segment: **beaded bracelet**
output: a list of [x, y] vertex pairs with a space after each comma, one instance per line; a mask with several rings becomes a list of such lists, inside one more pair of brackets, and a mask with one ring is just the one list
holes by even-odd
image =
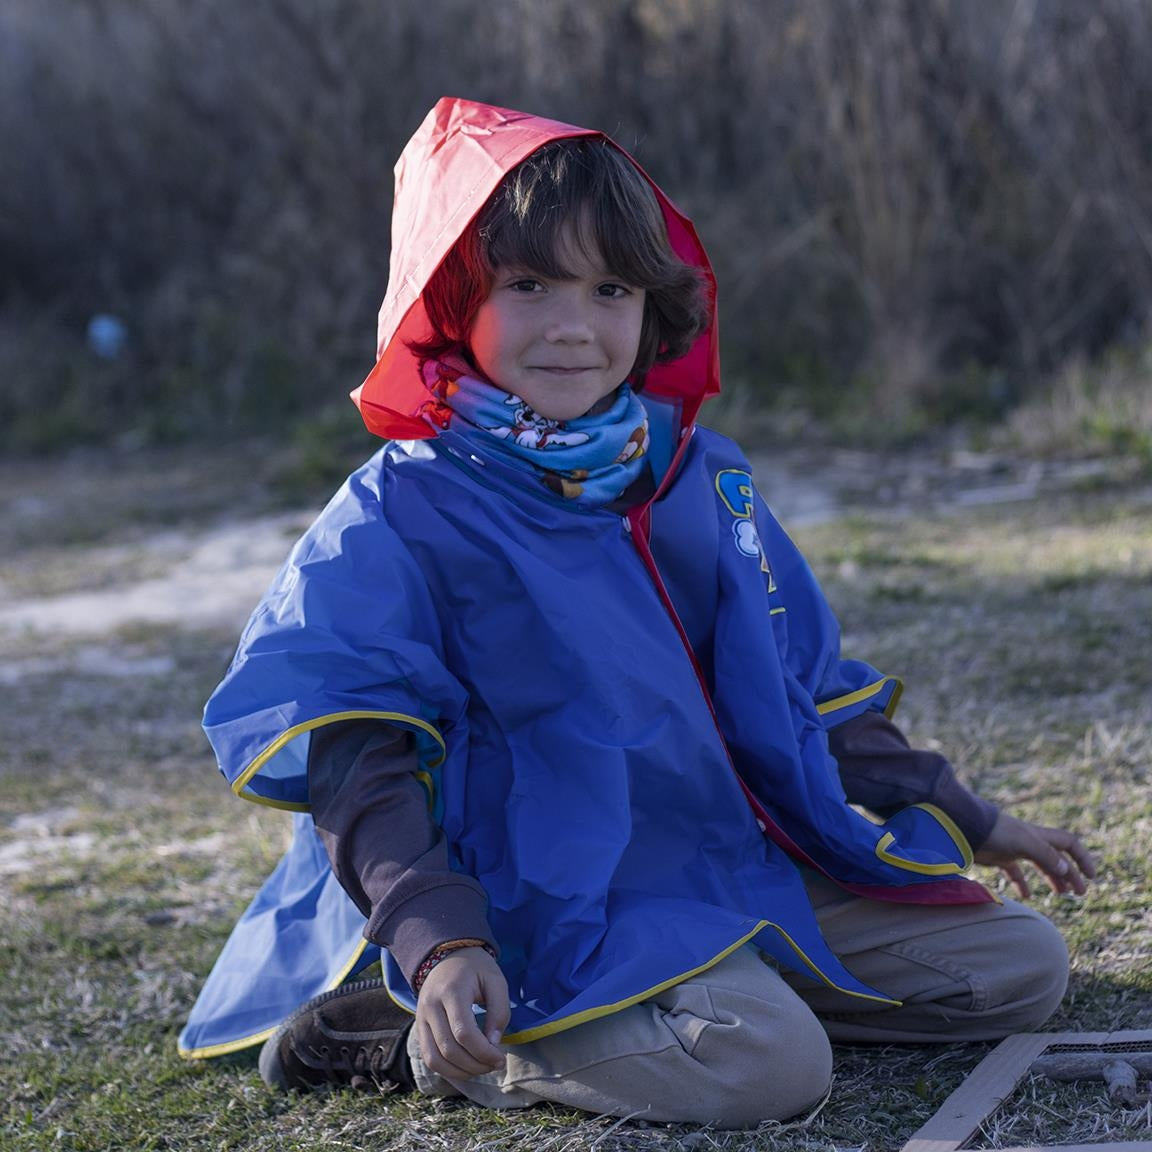
[[497, 956], [494, 949], [487, 941], [477, 938], [466, 938], [446, 942], [439, 945], [425, 957], [419, 966], [412, 980], [412, 988], [414, 993], [418, 994], [422, 986], [433, 969], [452, 952], [466, 948], [475, 947], [483, 948], [493, 959]]

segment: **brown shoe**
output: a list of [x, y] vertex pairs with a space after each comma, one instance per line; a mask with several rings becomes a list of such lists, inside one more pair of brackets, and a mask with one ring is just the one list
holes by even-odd
[[259, 1072], [267, 1085], [281, 1091], [310, 1091], [323, 1087], [349, 1087], [359, 1090], [382, 1091], [413, 1090], [415, 1086], [406, 1050], [406, 1039], [414, 1018], [392, 999], [382, 979], [372, 979], [342, 986], [313, 998], [293, 1013], [265, 1043], [259, 1057]]

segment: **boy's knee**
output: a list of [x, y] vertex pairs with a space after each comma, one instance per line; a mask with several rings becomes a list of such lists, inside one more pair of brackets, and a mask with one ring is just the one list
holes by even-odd
[[1014, 1030], [1023, 1031], [1040, 1027], [1059, 1006], [1066, 990], [1069, 972], [1069, 957], [1066, 943], [1056, 926], [1043, 915], [1021, 905], [1016, 905], [1017, 914], [1004, 921], [1004, 934], [997, 951], [1004, 970], [1004, 986], [998, 998], [1002, 1009], [1012, 1014]]
[[712, 989], [716, 1018], [699, 1037], [693, 1053], [711, 1084], [710, 1100], [700, 1100], [701, 1114], [684, 1118], [690, 1122], [711, 1123], [723, 1128], [746, 1128], [767, 1120], [786, 1120], [817, 1104], [830, 1087], [833, 1054], [825, 1031], [809, 1008], [780, 983], [779, 994], [763, 999], [745, 994], [730, 998]]
[[788, 1120], [815, 1106], [826, 1094], [831, 1084], [833, 1059], [831, 1046], [824, 1028], [805, 1005], [800, 1004], [794, 1019], [783, 1020], [770, 1045], [766, 1048], [763, 1060], [747, 1084], [742, 1098], [734, 1104], [734, 1111], [740, 1111], [740, 1117], [732, 1123], [732, 1127], [748, 1127], [765, 1120]]

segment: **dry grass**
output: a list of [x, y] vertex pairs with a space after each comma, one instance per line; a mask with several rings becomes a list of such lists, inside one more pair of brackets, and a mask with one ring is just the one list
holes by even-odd
[[1069, 364], [1057, 375], [1049, 394], [1025, 403], [1011, 415], [1003, 439], [1029, 454], [1072, 456], [1125, 453], [1141, 461], [1146, 470], [1152, 467], [1152, 350], [1143, 349], [1137, 355], [1116, 353], [1102, 363], [1093, 365], [1079, 359]]
[[[696, 219], [719, 271], [729, 378], [742, 373], [762, 405], [779, 399], [876, 441], [972, 410], [992, 416], [1036, 392], [1066, 358], [1146, 338], [1152, 283], [1150, 8], [1132, 0], [975, 4], [961, 0], [723, 0], [418, 0], [214, 0], [125, 3], [44, 0], [0, 6], [0, 154], [10, 159], [0, 189], [0, 442], [7, 451], [52, 450], [81, 442], [164, 444], [288, 426], [364, 378], [388, 262], [391, 169], [408, 135], [445, 91], [613, 132]], [[127, 351], [116, 361], [99, 361], [83, 343], [89, 317], [112, 310], [128, 325]]]
[[[838, 1050], [835, 1086], [827, 1104], [802, 1121], [737, 1134], [596, 1118], [548, 1108], [501, 1116], [454, 1103], [332, 1095], [292, 1101], [267, 1094], [250, 1059], [185, 1064], [175, 1055], [175, 1034], [232, 921], [285, 844], [285, 820], [231, 799], [198, 732], [198, 711], [235, 642], [226, 631], [139, 626], [100, 642], [115, 660], [77, 659], [75, 640], [20, 637], [21, 671], [5, 685], [0, 773], [0, 1022], [8, 1076], [0, 1118], [0, 1150], [102, 1152], [108, 1148], [295, 1152], [306, 1149], [542, 1150], [887, 1150], [899, 1147], [989, 1049], [984, 1045]], [[847, 646], [908, 678], [904, 718], [917, 740], [938, 744], [992, 797], [1033, 818], [1079, 828], [1102, 858], [1103, 877], [1082, 902], [1037, 897], [1066, 933], [1073, 955], [1073, 982], [1053, 1029], [1152, 1028], [1152, 925], [1148, 914], [1152, 831], [1152, 498], [1137, 489], [1111, 489], [941, 515], [856, 515], [797, 533], [843, 617]], [[1150, 1138], [1150, 1110], [1113, 1111], [1092, 1086], [1059, 1087], [1030, 1082], [991, 1120], [979, 1146], [992, 1148], [1031, 1141]], [[79, 537], [85, 517], [63, 501], [54, 512], [67, 542], [7, 529], [4, 579], [27, 588], [30, 561], [55, 571], [51, 588], [82, 580], [90, 552]], [[89, 538], [100, 549], [143, 533], [155, 516], [124, 475], [122, 517], [108, 500], [104, 530]], [[135, 482], [165, 491], [164, 469], [156, 460]], [[206, 479], [192, 519], [213, 517]]]

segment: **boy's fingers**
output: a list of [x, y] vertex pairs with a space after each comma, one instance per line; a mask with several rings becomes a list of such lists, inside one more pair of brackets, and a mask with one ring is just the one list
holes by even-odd
[[1070, 890], [1079, 895], [1083, 895], [1087, 890], [1087, 882], [1077, 867], [1069, 865], [1061, 877], [1061, 886], [1060, 890], [1065, 892]]
[[1066, 840], [1060, 847], [1073, 859], [1083, 875], [1090, 879], [1095, 877], [1096, 871], [1096, 865], [1094, 856], [1084, 844], [1077, 835], [1065, 834]]
[[[484, 1064], [487, 1071], [504, 1066], [506, 1053], [499, 1045], [499, 1039], [492, 1039], [492, 1033], [503, 1031], [510, 1015], [507, 985], [502, 973], [496, 967], [495, 978], [488, 978], [483, 973], [479, 976], [474, 994], [452, 1007], [449, 1018], [457, 1025], [454, 1029], [457, 1039], [473, 1058]], [[485, 1008], [484, 1029], [473, 1010], [473, 1003]]]
[[1002, 871], [1015, 886], [1021, 898], [1025, 900], [1029, 899], [1031, 895], [1031, 890], [1026, 877], [1020, 866], [1014, 862], [1002, 865]]
[[1087, 890], [1086, 878], [1092, 878], [1095, 874], [1095, 862], [1090, 852], [1075, 834], [1058, 829], [1046, 829], [1042, 829], [1046, 848], [1055, 862], [1051, 867], [1044, 861], [1037, 859], [1037, 863], [1052, 877], [1058, 878], [1059, 884], [1054, 886], [1060, 891], [1071, 890], [1082, 896]]
[[470, 1069], [472, 1075], [490, 1071], [503, 1062], [503, 1054], [492, 1045], [480, 1028], [471, 1004], [464, 1005], [456, 1004], [450, 1005], [446, 1020], [451, 1042], [455, 1048], [454, 1062]]
[[510, 1019], [510, 1007], [507, 983], [498, 969], [496, 977], [491, 979], [482, 979], [481, 983], [482, 1003], [486, 1010], [486, 1026], [490, 1038], [493, 1032], [502, 1034]]
[[1031, 897], [1031, 889], [1020, 862], [1025, 860], [1036, 866], [1056, 893], [1074, 892], [1082, 896], [1087, 890], [1087, 880], [1095, 877], [1096, 869], [1094, 858], [1077, 835], [1065, 830], [1033, 824], [1002, 814], [983, 852], [976, 855], [979, 862], [999, 865], [1024, 899]]
[[[425, 1063], [432, 1071], [449, 1079], [468, 1079], [492, 1070], [490, 1065], [476, 1059], [459, 1040], [446, 1013], [442, 1011], [432, 1013], [432, 1019], [425, 1021], [425, 1031], [420, 1034], [421, 1053]], [[467, 1030], [460, 1029], [466, 1035]]]
[[434, 995], [423, 998], [418, 1006], [417, 1021], [420, 1050], [426, 1064], [432, 1071], [449, 1078], [469, 1078], [489, 1072], [503, 1062], [503, 1053], [493, 1048], [480, 1030], [472, 1006], [473, 995], [462, 994]]
[[1076, 885], [1075, 872], [1065, 856], [1045, 842], [1042, 851], [1035, 852], [1032, 857], [1033, 861], [1044, 874], [1053, 890], [1059, 894]]

